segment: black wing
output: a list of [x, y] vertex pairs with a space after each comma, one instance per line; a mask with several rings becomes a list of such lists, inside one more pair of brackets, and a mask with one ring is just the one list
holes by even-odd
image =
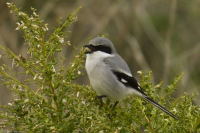
[[129, 86], [134, 89], [141, 93], [144, 99], [150, 103], [163, 111], [172, 117], [177, 120], [179, 120], [179, 118], [166, 109], [156, 102], [150, 98], [144, 93], [142, 89], [139, 85], [137, 81], [134, 77], [131, 77], [123, 73], [115, 71], [112, 72], [116, 75], [116, 76], [118, 80], [119, 81], [125, 85], [125, 86]]
[[135, 78], [127, 75], [121, 72], [115, 71], [113, 70], [112, 72], [115, 74], [118, 80], [119, 81], [125, 85], [126, 86], [127, 86], [131, 87], [144, 95], [145, 95], [145, 94], [142, 89], [139, 85], [139, 84]]

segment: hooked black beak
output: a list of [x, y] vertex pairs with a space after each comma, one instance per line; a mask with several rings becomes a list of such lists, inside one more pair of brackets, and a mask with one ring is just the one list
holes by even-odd
[[90, 46], [90, 44], [87, 44], [82, 47], [86, 48], [89, 48]]
[[90, 51], [86, 51], [85, 54], [89, 54], [93, 52], [94, 50], [92, 45], [91, 44], [87, 44], [82, 47], [90, 49], [88, 50]]

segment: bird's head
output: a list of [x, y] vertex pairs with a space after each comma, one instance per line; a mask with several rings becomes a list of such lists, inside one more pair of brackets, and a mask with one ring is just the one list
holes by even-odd
[[84, 45], [85, 48], [89, 48], [88, 49], [85, 53], [86, 54], [91, 54], [98, 51], [101, 52], [107, 53], [108, 54], [112, 54], [116, 53], [116, 51], [113, 44], [112, 43], [109, 39], [102, 37], [97, 37], [93, 39], [88, 43], [90, 44]]

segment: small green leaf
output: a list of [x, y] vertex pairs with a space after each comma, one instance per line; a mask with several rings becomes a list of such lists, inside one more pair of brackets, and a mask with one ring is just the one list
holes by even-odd
[[62, 50], [62, 48], [57, 49], [55, 51], [57, 52], [61, 52]]
[[70, 112], [68, 112], [62, 117], [64, 118], [68, 118], [70, 116]]
[[53, 96], [54, 101], [57, 101], [57, 95], [55, 93]]

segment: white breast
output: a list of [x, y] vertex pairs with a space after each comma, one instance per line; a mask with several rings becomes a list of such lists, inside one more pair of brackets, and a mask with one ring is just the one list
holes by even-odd
[[86, 64], [85, 64], [88, 75], [89, 74], [90, 74], [92, 70], [93, 72], [94, 67], [96, 69], [101, 67], [103, 64], [103, 59], [105, 58], [114, 56], [115, 55], [111, 55], [100, 51], [96, 51], [98, 52], [95, 52], [91, 54], [87, 54]]
[[112, 55], [98, 51], [87, 55], [86, 64], [86, 68], [89, 78], [91, 84], [93, 88], [97, 93], [99, 95], [105, 95], [111, 99], [114, 100], [121, 100], [125, 98], [126, 96], [126, 91], [124, 85], [119, 82], [116, 81], [118, 81], [116, 77], [111, 71], [109, 67], [103, 62], [103, 59], [108, 57], [112, 57], [115, 55]]

